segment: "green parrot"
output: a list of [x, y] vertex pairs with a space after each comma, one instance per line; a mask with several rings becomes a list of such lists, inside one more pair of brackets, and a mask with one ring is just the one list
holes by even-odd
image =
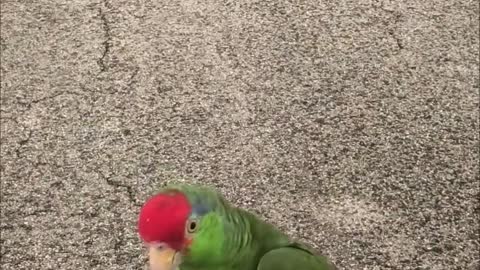
[[138, 221], [138, 231], [142, 240], [148, 248], [150, 269], [155, 270], [326, 270], [333, 270], [338, 269], [325, 257], [317, 255], [308, 247], [301, 243], [293, 241], [286, 235], [267, 222], [263, 221], [255, 215], [232, 205], [220, 194], [214, 190], [205, 186], [180, 184], [175, 184], [162, 188], [158, 193], [147, 200], [140, 210]]

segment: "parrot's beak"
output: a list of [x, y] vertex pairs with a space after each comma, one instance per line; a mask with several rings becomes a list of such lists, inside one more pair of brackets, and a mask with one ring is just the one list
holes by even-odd
[[152, 245], [149, 249], [149, 260], [150, 270], [177, 270], [181, 257], [180, 253], [168, 247], [159, 248]]

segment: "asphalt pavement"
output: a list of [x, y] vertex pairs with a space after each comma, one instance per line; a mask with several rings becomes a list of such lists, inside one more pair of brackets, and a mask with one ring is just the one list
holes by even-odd
[[472, 270], [480, 268], [479, 198], [479, 1], [442, 0], [408, 1], [370, 0], [241, 1], [55, 0], [21, 1], [1, 0], [1, 269], [144, 269], [145, 254], [136, 232], [136, 219], [141, 203], [161, 185], [171, 180], [211, 184], [236, 205], [250, 209], [289, 234], [312, 245], [332, 259], [340, 269], [371, 270], [381, 269]]

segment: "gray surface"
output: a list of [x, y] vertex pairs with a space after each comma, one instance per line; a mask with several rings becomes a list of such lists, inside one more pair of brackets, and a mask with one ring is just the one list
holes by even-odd
[[292, 1], [111, 1], [2, 1], [1, 7], [2, 85], [2, 202], [2, 269], [142, 269], [145, 257], [135, 231], [136, 215], [145, 196], [161, 183], [174, 178], [213, 184], [237, 204], [255, 211], [289, 233], [318, 247], [343, 269], [476, 269], [479, 265], [478, 196], [478, 56], [478, 1], [395, 1]]

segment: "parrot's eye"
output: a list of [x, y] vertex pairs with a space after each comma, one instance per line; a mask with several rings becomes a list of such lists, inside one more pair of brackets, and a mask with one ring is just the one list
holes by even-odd
[[192, 233], [196, 232], [196, 231], [198, 227], [197, 221], [196, 220], [192, 220], [188, 222], [187, 229], [188, 233]]

